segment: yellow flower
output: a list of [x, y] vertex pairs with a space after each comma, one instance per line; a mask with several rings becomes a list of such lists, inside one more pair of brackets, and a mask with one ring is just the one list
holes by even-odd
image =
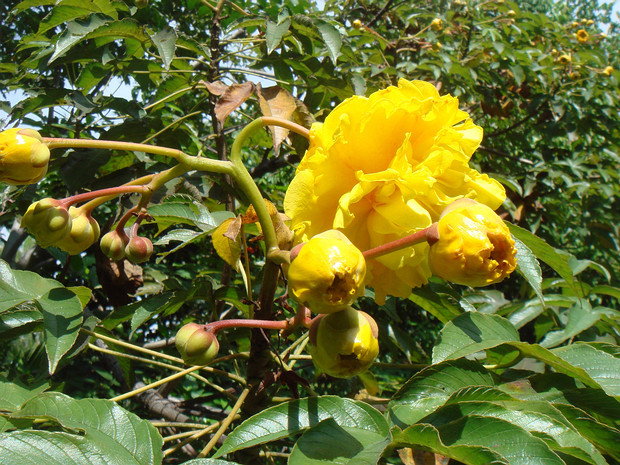
[[583, 29], [579, 29], [575, 35], [579, 43], [584, 43], [588, 41], [589, 37], [589, 36], [588, 32]]
[[47, 146], [42, 142], [42, 138], [38, 132], [32, 129], [24, 129], [14, 128], [0, 132], [0, 181], [8, 184], [17, 185], [34, 184], [44, 177], [47, 171], [50, 156], [50, 152]]
[[364, 280], [366, 272], [366, 266], [364, 256], [341, 232], [333, 230], [325, 232], [314, 237], [302, 246], [297, 255], [292, 261], [288, 270], [288, 278], [289, 292], [293, 298], [316, 313], [329, 313], [342, 310], [353, 303], [355, 299], [364, 294]]
[[441, 18], [434, 18], [431, 23], [431, 29], [434, 31], [440, 31], [443, 27], [443, 22]]
[[[445, 206], [462, 197], [473, 198], [495, 209], [505, 200], [505, 191], [499, 183], [469, 167], [469, 159], [482, 140], [482, 129], [474, 124], [464, 111], [459, 110], [457, 98], [447, 95], [441, 96], [430, 83], [400, 79], [398, 86], [375, 92], [369, 98], [354, 96], [337, 106], [322, 123], [315, 123], [310, 130], [310, 145], [286, 194], [284, 205], [286, 214], [292, 219], [292, 228], [296, 234], [296, 243], [330, 229], [340, 229], [359, 250], [367, 250], [414, 233], [429, 226], [438, 219]], [[428, 244], [421, 244], [379, 257], [368, 263], [367, 283], [375, 288], [375, 301], [383, 303], [386, 295], [408, 297], [412, 288], [425, 284], [430, 274], [427, 258]]]
[[614, 68], [612, 66], [608, 66], [603, 70], [603, 74], [605, 74], [607, 76], [611, 76], [612, 72], [613, 74]]
[[437, 241], [431, 245], [429, 253], [429, 263], [433, 274], [450, 282], [477, 287], [489, 285], [501, 281], [513, 272], [516, 266], [516, 255], [515, 242], [503, 220], [489, 207], [467, 199], [462, 199], [447, 208], [445, 214], [440, 219], [437, 226]]
[[571, 63], [572, 59], [570, 54], [565, 54], [567, 53], [560, 55], [557, 59], [559, 63], [563, 65], [567, 65]]
[[321, 371], [335, 377], [344, 378], [349, 378], [365, 371], [372, 365], [379, 352], [378, 337], [378, 329], [375, 320], [364, 312], [358, 311], [350, 306], [341, 311], [327, 315], [321, 315], [314, 320], [310, 330], [310, 342], [309, 349], [314, 364]]

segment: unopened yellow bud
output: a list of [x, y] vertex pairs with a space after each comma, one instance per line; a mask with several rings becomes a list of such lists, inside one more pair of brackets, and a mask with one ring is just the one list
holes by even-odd
[[516, 11], [514, 10], [509, 10], [506, 14], [506, 15], [508, 18], [512, 18], [516, 17]]
[[340, 231], [330, 230], [315, 236], [300, 248], [298, 253], [289, 266], [288, 275], [289, 292], [293, 298], [316, 313], [329, 313], [342, 310], [351, 304], [357, 298], [364, 294], [364, 283], [366, 272], [366, 266], [363, 254]]
[[219, 343], [215, 335], [210, 331], [205, 328], [205, 326], [197, 323], [190, 323], [183, 326], [177, 333], [175, 339], [175, 345], [182, 357], [185, 363], [191, 365], [206, 365], [212, 361], [217, 355], [219, 351]]
[[69, 209], [69, 215], [72, 217], [70, 233], [64, 238], [53, 244], [71, 255], [76, 255], [84, 251], [99, 239], [100, 229], [96, 220], [91, 216], [90, 212], [83, 211], [82, 209], [71, 206]]
[[378, 337], [378, 329], [375, 320], [364, 312], [358, 311], [350, 306], [341, 311], [327, 315], [321, 315], [315, 319], [310, 330], [310, 344], [309, 349], [315, 366], [321, 371], [329, 375], [340, 378], [349, 378], [365, 371], [372, 365], [379, 352]]
[[361, 20], [357, 19], [356, 19], [352, 22], [352, 26], [354, 29], [358, 29], [362, 28], [363, 24]]
[[614, 68], [612, 66], [608, 66], [603, 70], [603, 74], [605, 74], [607, 76], [611, 76], [612, 72], [613, 74]]
[[46, 174], [50, 157], [50, 152], [48, 147], [42, 142], [42, 138], [36, 130], [14, 128], [0, 132], [0, 181], [8, 184], [17, 185], [34, 184], [43, 178]]
[[484, 286], [499, 282], [511, 274], [516, 266], [516, 253], [515, 242], [503, 220], [489, 207], [469, 199], [461, 199], [450, 205], [442, 215], [437, 225], [437, 236], [429, 249], [429, 264], [433, 274], [450, 282], [477, 287]]
[[561, 54], [557, 59], [558, 62], [563, 65], [567, 65], [571, 63], [572, 59], [570, 54]]
[[443, 22], [441, 18], [434, 18], [431, 23], [431, 29], [436, 32], [441, 30], [442, 28], [443, 30]]
[[442, 45], [440, 42], [435, 42], [434, 44], [433, 42], [431, 49], [436, 52], [437, 52], [441, 51], [443, 46]]
[[46, 198], [31, 204], [22, 219], [21, 226], [26, 228], [35, 238], [38, 244], [42, 247], [47, 247], [65, 238], [70, 233], [72, 220], [67, 209], [57, 200], [50, 198]]

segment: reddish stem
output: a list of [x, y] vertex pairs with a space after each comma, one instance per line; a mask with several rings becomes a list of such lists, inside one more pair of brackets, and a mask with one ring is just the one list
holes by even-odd
[[71, 196], [61, 200], [61, 204], [66, 207], [81, 202], [90, 200], [101, 197], [112, 195], [118, 195], [126, 193], [145, 193], [151, 189], [147, 186], [140, 185], [138, 186], [120, 186], [93, 191]]
[[240, 327], [253, 328], [258, 328], [274, 330], [281, 330], [287, 328], [291, 323], [287, 320], [281, 320], [277, 321], [267, 320], [241, 319], [231, 319], [227, 320], [221, 320], [209, 323], [204, 326], [215, 334], [221, 330], [227, 328], [236, 328]]
[[401, 249], [427, 241], [427, 232], [432, 226], [429, 227], [421, 230], [397, 240], [393, 241], [365, 251], [363, 253], [366, 260], [375, 258]]

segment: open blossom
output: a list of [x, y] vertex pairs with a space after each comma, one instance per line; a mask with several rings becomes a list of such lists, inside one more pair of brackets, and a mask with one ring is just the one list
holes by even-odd
[[[286, 194], [284, 205], [286, 214], [291, 218], [297, 243], [329, 229], [339, 229], [361, 250], [367, 250], [414, 233], [429, 226], [438, 219], [445, 206], [458, 198], [469, 197], [496, 209], [505, 200], [505, 191], [499, 183], [469, 167], [469, 161], [482, 139], [482, 129], [474, 124], [465, 111], [459, 110], [457, 99], [449, 95], [441, 96], [431, 83], [401, 79], [398, 85], [374, 93], [367, 98], [358, 96], [351, 97], [336, 107], [322, 123], [315, 123], [310, 130], [310, 145]], [[407, 298], [412, 288], [425, 284], [431, 274], [427, 259], [428, 244], [419, 244], [375, 258], [368, 263], [367, 284], [374, 288], [377, 302], [382, 303], [387, 295]]]

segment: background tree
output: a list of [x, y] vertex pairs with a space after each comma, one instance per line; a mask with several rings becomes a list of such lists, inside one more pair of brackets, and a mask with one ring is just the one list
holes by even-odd
[[[368, 95], [406, 78], [423, 80], [454, 96], [485, 133], [471, 164], [504, 184], [509, 195], [501, 210], [519, 244], [519, 275], [493, 287], [476, 290], [435, 279], [405, 299], [390, 298], [378, 308], [370, 291], [357, 303], [379, 323], [380, 356], [369, 372], [345, 381], [316, 374], [304, 349], [307, 334], [241, 329], [219, 332], [220, 358], [200, 371], [187, 373], [171, 340], [182, 324], [251, 317], [260, 298], [264, 255], [255, 222], [242, 220], [237, 248], [227, 256], [211, 237], [240, 214], [247, 219], [249, 200], [228, 177], [191, 171], [171, 180], [153, 196], [140, 230], [155, 243], [155, 255], [145, 263], [111, 262], [96, 245], [77, 255], [39, 246], [19, 224], [30, 204], [45, 197], [60, 198], [116, 186], [170, 168], [170, 158], [138, 151], [79, 148], [53, 151], [48, 175], [34, 187], [0, 186], [0, 339], [0, 385], [0, 456], [21, 464], [67, 450], [63, 463], [182, 463], [213, 454], [243, 463], [418, 463], [422, 449], [462, 463], [529, 463], [534, 456], [551, 463], [619, 463], [620, 378], [618, 310], [619, 284], [618, 31], [609, 4], [587, 1], [552, 1], [315, 2], [145, 1], [7, 0], [0, 5], [0, 90], [7, 115], [3, 128], [31, 126], [47, 137], [98, 139], [158, 145], [217, 160], [226, 160], [239, 131], [258, 116], [279, 116], [306, 126], [324, 120], [334, 106], [352, 95]], [[264, 196], [281, 210], [284, 195], [307, 145], [303, 136], [256, 131], [244, 145], [244, 161]], [[139, 198], [128, 193], [100, 207], [94, 212], [104, 235]], [[289, 301], [281, 297], [259, 318], [279, 320], [295, 315]], [[127, 423], [136, 440], [107, 432]], [[281, 280], [275, 296], [284, 296], [285, 284]], [[25, 93], [15, 104], [14, 91]]]

